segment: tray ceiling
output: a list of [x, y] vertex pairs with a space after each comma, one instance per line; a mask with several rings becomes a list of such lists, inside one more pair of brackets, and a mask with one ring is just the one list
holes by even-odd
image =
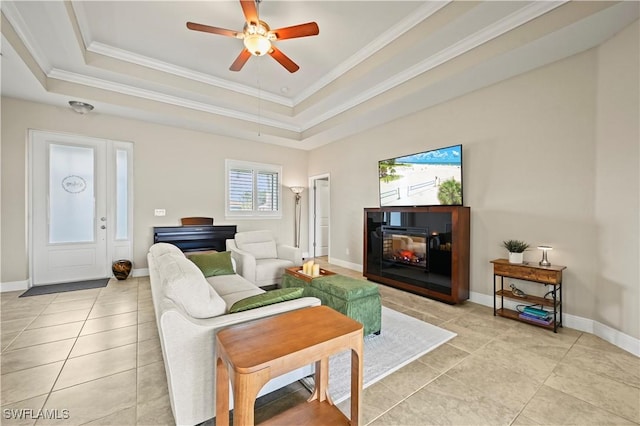
[[189, 21], [241, 31], [244, 21], [239, 1], [84, 1], [2, 1], [2, 95], [66, 107], [68, 100], [77, 99], [97, 106], [92, 114], [111, 114], [303, 149], [312, 149], [585, 50], [601, 43], [638, 18], [638, 2], [533, 2], [341, 1], [288, 1], [264, 0], [259, 4], [260, 15], [273, 29], [311, 21], [319, 23], [319, 36], [277, 41], [275, 45], [300, 66], [300, 70], [292, 75], [269, 56], [252, 57], [239, 73], [228, 69], [242, 48], [242, 40], [188, 30], [184, 24]]

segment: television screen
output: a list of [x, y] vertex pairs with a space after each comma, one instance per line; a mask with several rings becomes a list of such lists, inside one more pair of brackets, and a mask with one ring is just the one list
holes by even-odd
[[462, 145], [456, 145], [389, 159], [379, 161], [379, 172], [380, 206], [418, 206], [441, 205], [463, 205], [462, 174]]

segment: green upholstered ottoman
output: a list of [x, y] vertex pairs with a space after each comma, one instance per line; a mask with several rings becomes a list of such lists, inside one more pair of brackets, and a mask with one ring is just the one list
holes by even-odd
[[379, 334], [381, 327], [381, 300], [377, 286], [367, 281], [352, 278], [336, 274], [314, 278], [308, 283], [289, 275], [285, 274], [281, 283], [281, 287], [304, 287], [304, 296], [310, 296], [319, 298], [323, 304], [363, 324], [365, 336], [373, 333]]

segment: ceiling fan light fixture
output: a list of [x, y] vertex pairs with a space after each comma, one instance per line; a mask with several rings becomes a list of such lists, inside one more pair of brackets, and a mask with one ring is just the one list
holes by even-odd
[[266, 37], [262, 35], [258, 34], [249, 34], [244, 37], [243, 41], [245, 46], [250, 53], [255, 56], [262, 56], [269, 52], [271, 48], [271, 41]]

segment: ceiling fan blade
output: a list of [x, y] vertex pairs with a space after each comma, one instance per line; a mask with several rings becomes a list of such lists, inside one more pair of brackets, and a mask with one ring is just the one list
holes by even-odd
[[295, 63], [288, 57], [273, 45], [271, 49], [268, 54], [273, 57], [277, 61], [291, 73], [296, 72], [300, 67]]
[[240, 71], [245, 64], [251, 56], [251, 54], [245, 47], [240, 53], [236, 59], [232, 64], [229, 69], [232, 71]]
[[240, 0], [241, 5], [245, 18], [247, 22], [257, 24], [259, 23], [258, 12], [256, 5], [255, 0]]
[[275, 34], [276, 38], [279, 40], [318, 35], [319, 33], [319, 28], [316, 22], [311, 22], [303, 24], [278, 29], [272, 30], [271, 29], [270, 33]]
[[186, 27], [191, 30], [204, 32], [237, 38], [238, 32], [236, 31], [205, 25], [191, 22], [187, 22]]

